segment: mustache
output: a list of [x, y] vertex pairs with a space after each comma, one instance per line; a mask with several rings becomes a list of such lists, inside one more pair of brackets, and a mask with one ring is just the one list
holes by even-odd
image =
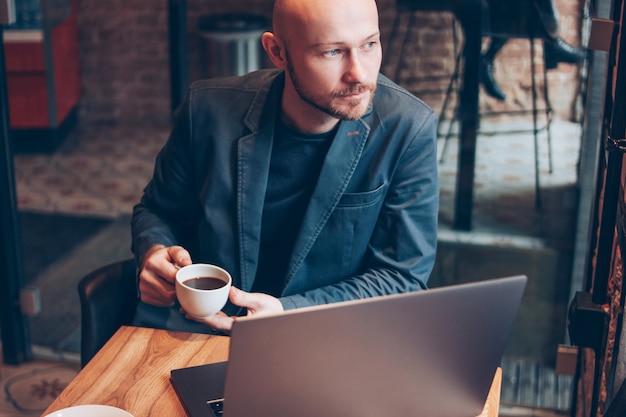
[[343, 97], [360, 94], [367, 91], [374, 91], [375, 87], [369, 84], [359, 84], [352, 86], [345, 89], [335, 91], [333, 94], [334, 97]]

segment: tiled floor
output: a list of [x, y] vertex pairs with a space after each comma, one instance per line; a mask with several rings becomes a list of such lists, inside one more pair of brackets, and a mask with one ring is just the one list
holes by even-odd
[[147, 127], [93, 126], [79, 126], [67, 139], [58, 151], [50, 155], [40, 154], [30, 154], [16, 155], [14, 160], [15, 178], [19, 209], [25, 210], [95, 216], [112, 217], [130, 213], [152, 173], [156, 154], [167, 138], [169, 128]]
[[[59, 151], [51, 155], [31, 154], [15, 156], [15, 177], [19, 208], [25, 210], [112, 217], [130, 213], [152, 171], [155, 155], [167, 138], [169, 128], [114, 126], [82, 126], [73, 131]], [[546, 137], [542, 134], [539, 141], [541, 194], [543, 202], [543, 210], [535, 210], [534, 159], [532, 133], [480, 135], [477, 145], [476, 160], [473, 233], [479, 237], [483, 232], [508, 236], [556, 239], [569, 236], [559, 224], [559, 216], [551, 216], [556, 212], [571, 211], [576, 203], [572, 196], [564, 201], [558, 191], [576, 184], [576, 167], [578, 160], [580, 128], [577, 124], [557, 120], [552, 125], [552, 147], [553, 173], [548, 172], [548, 154]], [[449, 142], [440, 167], [441, 208], [440, 221], [444, 233], [452, 224], [457, 162], [458, 141], [453, 137]], [[528, 129], [529, 120], [512, 122], [508, 120], [503, 122], [482, 123], [485, 130], [494, 131]], [[444, 139], [439, 139], [440, 154], [444, 146]]]
[[[470, 243], [503, 247], [517, 246], [526, 248], [565, 247], [571, 244], [572, 232], [570, 223], [576, 201], [571, 189], [576, 182], [576, 169], [580, 128], [575, 124], [556, 120], [553, 126], [553, 173], [547, 173], [547, 148], [544, 138], [541, 143], [541, 173], [543, 208], [538, 211], [534, 205], [534, 158], [532, 134], [480, 136], [478, 141], [475, 186], [474, 227], [471, 233], [460, 233], [451, 229], [456, 170], [457, 140], [451, 139], [440, 167], [441, 188], [440, 241], [451, 243]], [[155, 155], [167, 138], [168, 129], [155, 127], [103, 126], [79, 126], [67, 139], [60, 150], [50, 155], [16, 155], [14, 160], [19, 209], [26, 210], [117, 218], [129, 214], [151, 174]], [[68, 361], [52, 362], [38, 360], [18, 368], [0, 367], [0, 381], [6, 391], [16, 376], [27, 378], [37, 377], [49, 367], [68, 365]], [[38, 414], [18, 409], [8, 393], [0, 404], [0, 417]], [[64, 381], [53, 382], [40, 378], [41, 382], [28, 389], [33, 393], [39, 393], [41, 384], [54, 388]], [[510, 129], [511, 121], [489, 124], [488, 129]], [[70, 368], [75, 364], [75, 358], [69, 358]], [[61, 374], [67, 375], [68, 371], [63, 367]], [[528, 127], [528, 121], [524, 121], [524, 127]], [[443, 147], [443, 138], [438, 145]]]
[[[481, 134], [477, 142], [474, 189], [473, 232], [477, 239], [485, 233], [518, 239], [521, 244], [524, 238], [538, 238], [555, 244], [564, 239], [569, 240], [572, 233], [569, 229], [569, 218], [575, 210], [576, 196], [572, 191], [577, 180], [577, 166], [579, 155], [581, 131], [578, 124], [558, 120], [552, 123], [552, 173], [549, 172], [549, 156], [546, 132], [539, 133], [540, 195], [543, 207], [539, 210], [535, 205], [535, 165], [533, 133], [521, 133]], [[458, 140], [452, 138], [443, 157], [444, 161], [440, 166], [440, 223], [445, 230], [452, 224], [457, 163]], [[531, 125], [529, 120], [517, 121], [506, 120], [502, 122], [483, 123], [482, 129], [491, 132], [503, 132], [528, 129]], [[438, 149], [443, 150], [443, 138]]]

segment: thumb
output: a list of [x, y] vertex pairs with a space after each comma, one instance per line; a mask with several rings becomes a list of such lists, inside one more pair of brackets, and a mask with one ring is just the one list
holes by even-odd
[[246, 308], [250, 307], [249, 304], [250, 301], [248, 295], [250, 294], [246, 292], [233, 286], [231, 286], [229, 293], [229, 298], [232, 303], [240, 307], [246, 307]]
[[173, 262], [175, 264], [182, 267], [191, 264], [192, 262], [189, 252], [181, 246], [172, 246], [167, 248], [167, 252], [170, 258]]

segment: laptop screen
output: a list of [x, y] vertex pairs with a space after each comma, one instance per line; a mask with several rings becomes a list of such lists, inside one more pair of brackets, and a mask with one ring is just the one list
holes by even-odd
[[[333, 304], [289, 311], [278, 315], [236, 320], [231, 335], [229, 362], [225, 370], [224, 417], [277, 415], [309, 417], [322, 415], [367, 417], [387, 414], [401, 416], [473, 417], [480, 414], [518, 309], [526, 280], [523, 275], [408, 293]], [[205, 383], [191, 383], [189, 389], [183, 389], [184, 372], [172, 371], [173, 383], [191, 417], [210, 416], [206, 401], [211, 399]], [[213, 373], [210, 365], [197, 373]], [[193, 409], [204, 409], [203, 415], [194, 413]], [[190, 402], [202, 402], [195, 408]], [[189, 391], [196, 391], [195, 400]]]

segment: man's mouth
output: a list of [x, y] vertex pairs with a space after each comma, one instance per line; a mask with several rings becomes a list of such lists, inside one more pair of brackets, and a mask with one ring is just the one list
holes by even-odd
[[362, 85], [358, 86], [355, 86], [355, 87], [339, 91], [335, 94], [339, 97], [359, 97], [361, 96], [369, 90], [366, 86]]
[[361, 99], [365, 96], [368, 91], [369, 90], [365, 88], [361, 88], [357, 90], [346, 91], [339, 93], [335, 96], [341, 99], [352, 100], [357, 100]]
[[364, 92], [359, 92], [361, 93], [356, 93], [345, 95], [341, 95], [340, 98], [347, 100], [358, 100], [364, 97]]

